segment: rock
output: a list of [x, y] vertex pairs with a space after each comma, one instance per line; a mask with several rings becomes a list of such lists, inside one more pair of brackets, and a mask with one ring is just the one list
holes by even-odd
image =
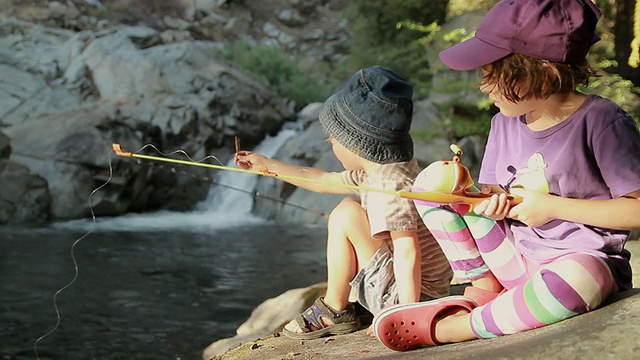
[[281, 9], [277, 15], [277, 19], [284, 24], [291, 27], [296, 27], [302, 25], [303, 19], [300, 14], [296, 9]]
[[[98, 108], [87, 108], [80, 110], [72, 110], [42, 117], [7, 128], [6, 133], [12, 140], [13, 151], [11, 159], [27, 166], [30, 170], [46, 180], [51, 194], [50, 217], [54, 219], [67, 219], [88, 216], [90, 212], [87, 206], [90, 193], [98, 186], [94, 182], [94, 177], [102, 168], [106, 171], [111, 167], [109, 154], [112, 141], [118, 140], [129, 146], [137, 143], [137, 137], [132, 130], [123, 126], [110, 128], [106, 126], [110, 121], [107, 115]], [[122, 211], [127, 209], [127, 203], [112, 206]], [[108, 196], [109, 190], [106, 189], [96, 197]], [[124, 168], [120, 176], [127, 176]], [[54, 122], [56, 126], [46, 126]]]
[[32, 173], [27, 166], [9, 160], [11, 153], [11, 139], [4, 133], [0, 130], [0, 224], [12, 224], [46, 222], [49, 217], [49, 208], [51, 205], [47, 183], [42, 177]]
[[320, 283], [308, 287], [289, 290], [282, 294], [274, 298], [268, 299], [258, 306], [251, 314], [248, 320], [241, 325], [237, 330], [237, 335], [231, 338], [220, 340], [215, 342], [206, 348], [203, 353], [203, 359], [209, 359], [220, 355], [233, 348], [245, 343], [254, 341], [259, 339], [281, 331], [285, 324], [312, 304], [316, 299], [324, 294], [326, 290], [326, 283]]
[[[202, 359], [226, 360], [283, 359], [363, 359], [444, 360], [467, 359], [476, 360], [491, 359], [519, 359], [536, 360], [559, 359], [576, 359], [597, 360], [609, 358], [624, 360], [637, 359], [640, 347], [636, 337], [640, 332], [640, 288], [637, 287], [640, 282], [640, 240], [635, 238], [627, 243], [626, 247], [632, 254], [631, 264], [634, 271], [633, 282], [637, 288], [616, 294], [606, 301], [605, 305], [593, 311], [544, 327], [501, 337], [423, 348], [407, 352], [396, 352], [387, 348], [375, 338], [366, 335], [366, 324], [358, 331], [350, 334], [303, 341], [291, 339], [277, 334], [262, 337], [258, 340], [251, 340], [220, 355], [205, 351]], [[463, 288], [459, 286], [452, 286], [452, 294], [460, 294]], [[246, 334], [244, 339], [250, 339]]]
[[50, 198], [47, 183], [42, 177], [32, 173], [27, 166], [8, 160], [12, 152], [11, 140], [5, 133], [0, 131], [0, 224], [41, 223], [49, 219]]
[[49, 4], [49, 16], [53, 18], [57, 18], [74, 19], [80, 15], [80, 13], [74, 5], [70, 2], [68, 2], [64, 5], [57, 1], [50, 1]]
[[42, 223], [48, 220], [50, 202], [49, 191], [46, 180], [41, 177], [30, 172], [29, 168], [21, 164], [5, 159], [0, 159], [0, 224]]
[[[234, 150], [230, 143], [234, 136], [242, 137], [243, 143], [255, 144], [264, 138], [265, 134], [277, 132], [285, 121], [293, 119], [294, 113], [287, 101], [277, 96], [250, 73], [221, 60], [219, 44], [201, 41], [165, 44], [156, 30], [143, 26], [123, 26], [96, 33], [88, 31], [77, 33], [36, 30], [43, 27], [20, 22], [16, 24], [35, 38], [18, 37], [12, 48], [5, 50], [2, 58], [10, 60], [8, 64], [0, 64], [0, 90], [9, 95], [0, 99], [2, 110], [0, 124], [11, 139], [12, 160], [26, 165], [31, 171], [47, 181], [51, 194], [50, 213], [45, 218], [68, 219], [89, 216], [88, 199], [93, 190], [110, 180], [115, 187], [105, 187], [91, 197], [96, 216], [117, 215], [131, 211], [146, 211], [159, 208], [182, 211], [192, 209], [205, 198], [210, 186], [211, 175], [202, 168], [176, 171], [176, 167], [130, 164], [117, 166], [117, 173], [110, 178], [111, 165], [107, 161], [112, 142], [121, 142], [127, 151], [136, 151], [146, 144], [153, 144], [157, 150], [153, 155], [180, 149], [197, 161], [212, 153], [225, 162]], [[50, 82], [33, 62], [24, 61], [42, 53], [31, 46], [45, 40], [51, 54], [40, 59], [40, 64], [56, 63], [60, 67], [59, 76]], [[69, 57], [64, 61], [57, 61], [63, 52]]]
[[608, 358], [627, 360], [637, 359], [640, 346], [637, 340], [637, 335], [640, 331], [640, 289], [632, 289], [611, 299], [607, 305], [588, 313], [545, 327], [524, 332], [492, 339], [478, 340], [418, 349], [406, 352], [396, 352], [387, 348], [374, 337], [367, 336], [365, 328], [350, 334], [305, 341], [290, 339], [284, 336], [272, 336], [247, 343], [212, 359], [218, 360], [291, 359], [319, 359], [344, 360], [360, 359], [444, 360], [467, 359], [473, 360], [492, 359], [521, 359], [536, 360], [559, 359], [575, 359], [598, 360]]
[[106, 10], [106, 7], [98, 0], [85, 0], [86, 3], [101, 10]]
[[323, 102], [312, 103], [307, 105], [302, 109], [301, 109], [297, 115], [297, 120], [303, 127], [303, 129], [307, 128], [309, 125], [318, 120], [319, 114], [324, 104]]
[[8, 159], [11, 153], [11, 151], [10, 138], [5, 134], [1, 131], [0, 132], [0, 159]]
[[[215, 155], [223, 164], [233, 153], [233, 136], [239, 136], [247, 147], [255, 145], [294, 117], [293, 104], [275, 95], [255, 76], [228, 63], [220, 53], [224, 42], [242, 38], [256, 45], [266, 40], [293, 54], [301, 55], [308, 69], [316, 68], [313, 62], [330, 60], [337, 52], [326, 43], [343, 43], [334, 47], [344, 49], [348, 36], [347, 24], [333, 25], [342, 20], [335, 16], [344, 6], [345, 2], [336, 3], [333, 9], [321, 7], [316, 0], [243, 3], [234, 1], [202, 0], [175, 6], [169, 11], [159, 5], [155, 14], [140, 13], [140, 3], [133, 3], [129, 13], [114, 5], [105, 10], [102, 1], [53, 1], [42, 4], [20, 5], [0, 10], [5, 16], [0, 21], [3, 30], [0, 51], [0, 91], [7, 96], [0, 97], [0, 125], [11, 138], [11, 160], [26, 165], [31, 174], [45, 180], [51, 192], [50, 213], [45, 216], [53, 220], [89, 216], [87, 200], [90, 193], [108, 180], [112, 185], [91, 196], [97, 216], [163, 209], [190, 210], [205, 198], [214, 174], [159, 165], [126, 163], [115, 158], [116, 170], [112, 177], [107, 162], [95, 160], [112, 151], [109, 144], [119, 138], [127, 150], [135, 151], [150, 143], [160, 151], [170, 152], [179, 149], [195, 159]], [[79, 159], [60, 159], [61, 151], [75, 153]], [[311, 40], [303, 37], [312, 30], [317, 36]], [[38, 143], [32, 134], [37, 134], [47, 140]], [[139, 23], [133, 27], [118, 22]]]

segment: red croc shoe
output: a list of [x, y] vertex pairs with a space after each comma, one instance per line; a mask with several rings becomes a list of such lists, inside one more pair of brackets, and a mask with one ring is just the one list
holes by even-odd
[[407, 351], [427, 345], [440, 345], [435, 339], [435, 331], [434, 320], [463, 309], [469, 311], [478, 306], [473, 300], [463, 296], [450, 296], [430, 301], [414, 303], [398, 304], [383, 309], [374, 317], [373, 326], [377, 337], [384, 345], [393, 350], [400, 351]]

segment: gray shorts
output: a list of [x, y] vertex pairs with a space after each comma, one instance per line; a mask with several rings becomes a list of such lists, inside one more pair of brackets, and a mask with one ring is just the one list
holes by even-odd
[[398, 296], [393, 266], [393, 255], [387, 243], [383, 242], [381, 246], [372, 257], [365, 267], [361, 269], [355, 277], [350, 283], [359, 303], [373, 314], [376, 314], [383, 308], [398, 302]]

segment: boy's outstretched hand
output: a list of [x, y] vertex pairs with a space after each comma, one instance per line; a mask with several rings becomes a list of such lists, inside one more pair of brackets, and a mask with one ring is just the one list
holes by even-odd
[[249, 151], [242, 150], [235, 153], [234, 162], [240, 167], [245, 169], [258, 171], [262, 171], [265, 164], [268, 158], [260, 154]]
[[235, 153], [234, 158], [234, 163], [240, 167], [246, 169], [251, 169], [251, 164], [246, 158], [249, 153], [248, 151], [239, 151]]

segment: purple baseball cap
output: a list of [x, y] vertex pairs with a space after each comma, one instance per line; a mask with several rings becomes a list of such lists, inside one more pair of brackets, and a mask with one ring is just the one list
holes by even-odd
[[442, 62], [449, 67], [456, 70], [472, 70], [491, 63], [513, 53], [551, 61], [570, 63], [584, 59], [593, 43], [599, 39], [595, 33], [595, 28], [601, 13], [597, 6], [590, 0], [502, 0], [489, 11], [478, 28], [474, 37], [442, 51], [439, 55]]

